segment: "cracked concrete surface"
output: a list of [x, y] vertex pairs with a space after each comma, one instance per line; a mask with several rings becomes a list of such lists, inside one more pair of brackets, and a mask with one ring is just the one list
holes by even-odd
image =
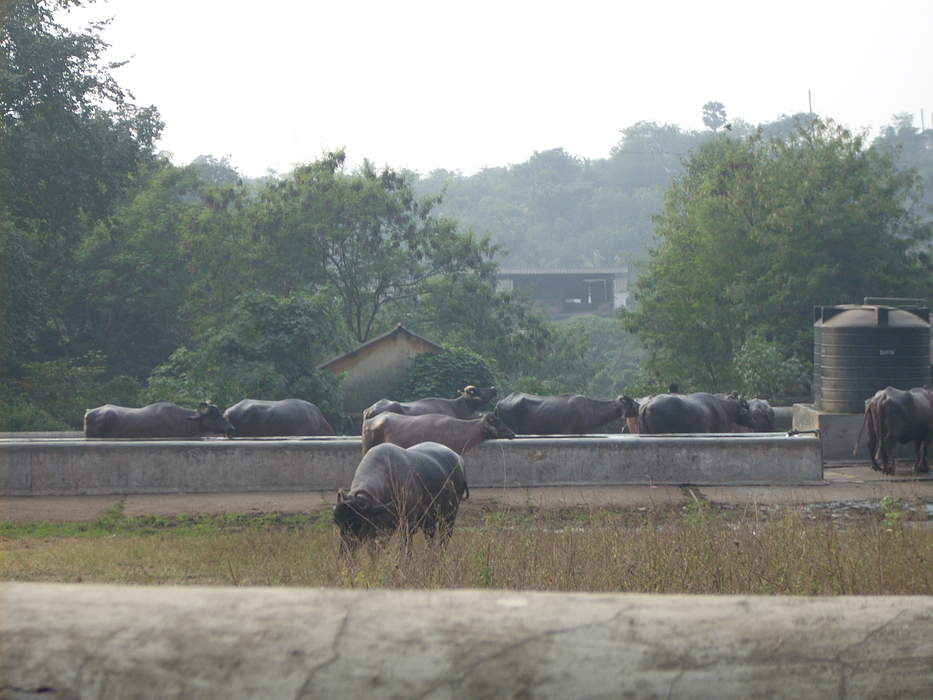
[[356, 591], [322, 589], [154, 587], [7, 583], [0, 586], [0, 698], [40, 694], [50, 697], [268, 698], [357, 697], [403, 698], [502, 697], [570, 698], [625, 697], [930, 697], [933, 692], [933, 597], [841, 597], [825, 598], [529, 593], [506, 591]]

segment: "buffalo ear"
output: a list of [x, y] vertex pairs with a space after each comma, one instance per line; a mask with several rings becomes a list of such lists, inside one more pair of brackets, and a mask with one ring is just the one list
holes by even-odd
[[464, 393], [469, 396], [476, 396], [478, 391], [476, 387], [472, 385], [468, 385], [464, 390]]

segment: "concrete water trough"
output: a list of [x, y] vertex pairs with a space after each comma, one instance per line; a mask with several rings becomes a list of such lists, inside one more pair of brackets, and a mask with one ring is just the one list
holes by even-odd
[[[328, 491], [347, 487], [361, 458], [359, 437], [289, 439], [115, 440], [58, 439], [0, 439], [0, 496], [98, 495], [164, 493], [210, 493], [263, 491]], [[601, 435], [554, 437], [526, 437], [481, 443], [464, 457], [470, 487], [502, 487], [649, 484], [807, 484], [823, 480], [820, 439], [809, 435], [774, 434], [645, 436], [637, 435]]]

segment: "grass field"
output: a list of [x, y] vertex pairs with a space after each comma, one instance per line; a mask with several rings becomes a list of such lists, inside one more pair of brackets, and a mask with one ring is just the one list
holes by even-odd
[[701, 501], [682, 507], [640, 509], [576, 508], [541, 510], [530, 507], [504, 508], [462, 515], [447, 549], [431, 547], [419, 535], [410, 556], [402, 555], [396, 538], [379, 547], [361, 549], [353, 559], [339, 556], [337, 534], [327, 510], [305, 515], [125, 517], [118, 505], [94, 523], [0, 525], [0, 576], [1, 580], [157, 584], [328, 586], [360, 588], [495, 588], [561, 591], [836, 595], [840, 594], [933, 594], [933, 533], [926, 512], [886, 498], [880, 511], [841, 521], [788, 509], [774, 511], [717, 509]]

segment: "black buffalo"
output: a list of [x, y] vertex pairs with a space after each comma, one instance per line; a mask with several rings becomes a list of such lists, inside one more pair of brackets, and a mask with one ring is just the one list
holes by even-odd
[[235, 428], [237, 436], [246, 437], [281, 436], [328, 436], [336, 434], [317, 405], [304, 400], [292, 398], [275, 401], [244, 399], [226, 410], [223, 415]]
[[538, 396], [515, 391], [497, 403], [495, 413], [518, 434], [548, 435], [553, 434], [584, 434], [595, 430], [614, 420], [638, 416], [638, 403], [628, 396], [620, 396], [613, 400], [599, 400], [580, 395]]
[[409, 447], [427, 441], [437, 442], [450, 448], [461, 455], [483, 440], [492, 439], [510, 439], [515, 437], [515, 433], [494, 413], [488, 413], [480, 418], [464, 420], [445, 415], [433, 414], [409, 416], [386, 412], [364, 421], [362, 432], [362, 450], [364, 454], [375, 445], [387, 442], [404, 447]]
[[866, 403], [862, 429], [868, 429], [868, 443], [872, 468], [887, 474], [894, 474], [894, 457], [891, 453], [896, 443], [914, 442], [916, 457], [914, 468], [915, 474], [930, 472], [927, 462], [927, 450], [933, 436], [933, 389], [924, 387], [902, 390], [889, 386], [877, 392]]
[[775, 426], [774, 411], [767, 400], [758, 398], [748, 400], [748, 407], [750, 426], [738, 425], [734, 425], [733, 432], [748, 433], [766, 433], [775, 431]]
[[725, 433], [734, 432], [741, 427], [752, 428], [748, 402], [734, 394], [727, 395], [700, 392], [685, 395], [661, 394], [653, 397], [639, 408], [639, 432], [647, 434], [689, 433]]
[[350, 552], [361, 542], [400, 530], [406, 547], [414, 533], [421, 529], [430, 540], [439, 532], [443, 543], [450, 537], [461, 500], [469, 495], [462, 459], [458, 454], [446, 446], [433, 442], [424, 442], [406, 449], [390, 443], [378, 444], [365, 454], [358, 466], [348, 492], [338, 491], [338, 501], [334, 508], [334, 519], [340, 530], [342, 549]]
[[494, 386], [486, 388], [467, 385], [454, 399], [438, 398], [425, 398], [405, 403], [382, 398], [363, 412], [363, 419], [367, 420], [385, 412], [390, 412], [405, 415], [441, 414], [452, 416], [456, 418], [465, 419], [472, 417], [479, 408], [495, 399], [498, 393]]
[[159, 402], [139, 408], [130, 408], [109, 404], [86, 410], [84, 418], [84, 436], [91, 438], [192, 438], [208, 433], [218, 433], [232, 437], [235, 428], [222, 416], [218, 407], [210, 402], [202, 402], [196, 410], [186, 409], [170, 402]]

